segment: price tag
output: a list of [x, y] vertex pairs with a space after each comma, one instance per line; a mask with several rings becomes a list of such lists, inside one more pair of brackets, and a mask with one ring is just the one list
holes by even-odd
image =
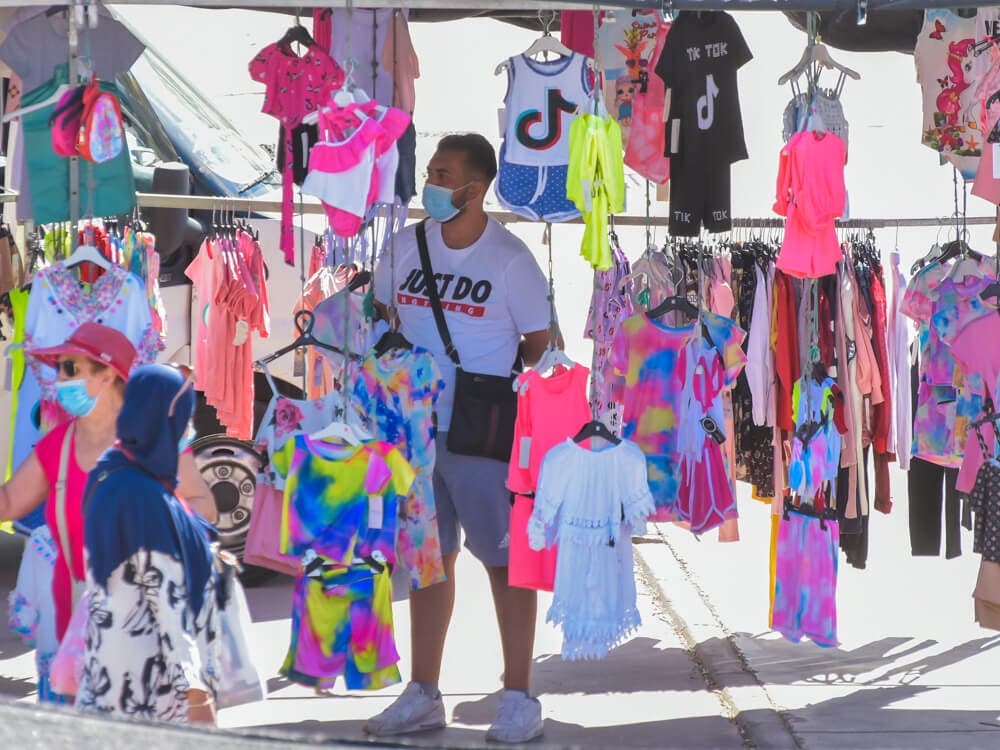
[[13, 360], [9, 357], [6, 362], [6, 370], [4, 384], [5, 390], [9, 392], [12, 391], [13, 367]]
[[530, 466], [530, 457], [531, 437], [524, 437], [520, 439], [519, 454], [519, 467], [523, 469], [528, 469]]
[[991, 144], [992, 149], [993, 163], [992, 167], [994, 179], [1000, 179], [1000, 142], [995, 144]]
[[379, 495], [369, 495], [368, 500], [368, 525], [370, 529], [378, 529], [382, 528], [384, 519], [384, 505], [383, 496]]

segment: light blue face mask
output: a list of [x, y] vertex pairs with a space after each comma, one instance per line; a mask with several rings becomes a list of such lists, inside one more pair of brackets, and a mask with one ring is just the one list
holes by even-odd
[[465, 206], [461, 208], [454, 206], [452, 200], [454, 193], [472, 183], [468, 183], [453, 190], [441, 186], [430, 184], [425, 184], [422, 195], [422, 203], [429, 216], [441, 223], [445, 223], [455, 218]]
[[88, 415], [94, 408], [98, 399], [89, 395], [86, 388], [86, 382], [83, 378], [74, 380], [60, 381], [56, 382], [57, 396], [58, 401], [67, 412], [73, 416], [80, 417]]

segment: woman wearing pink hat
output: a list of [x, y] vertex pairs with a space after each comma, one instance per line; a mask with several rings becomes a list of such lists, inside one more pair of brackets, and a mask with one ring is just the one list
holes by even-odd
[[[52, 574], [52, 598], [55, 612], [41, 609], [34, 614], [40, 632], [44, 630], [46, 617], [54, 619], [55, 645], [63, 638], [71, 617], [75, 591], [85, 580], [82, 500], [89, 472], [116, 440], [116, 422], [123, 403], [124, 385], [137, 353], [133, 345], [119, 330], [95, 323], [84, 323], [60, 346], [28, 350], [25, 354], [57, 369], [56, 389], [59, 403], [73, 418], [45, 435], [7, 483], [0, 484], [0, 520], [13, 520], [26, 516], [46, 501], [45, 517], [52, 544], [57, 553]], [[190, 450], [180, 460], [178, 493], [185, 497], [193, 509], [214, 523], [217, 515], [212, 493], [199, 474]], [[48, 684], [48, 664], [56, 646], [43, 643], [39, 632], [36, 659], [39, 669], [39, 699], [61, 702], [61, 697], [52, 692]]]

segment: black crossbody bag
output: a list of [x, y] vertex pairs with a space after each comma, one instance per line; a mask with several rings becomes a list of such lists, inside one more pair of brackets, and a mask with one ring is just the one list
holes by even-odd
[[516, 360], [510, 376], [500, 376], [468, 372], [464, 370], [447, 326], [431, 264], [426, 237], [425, 221], [416, 227], [417, 242], [425, 285], [438, 330], [446, 352], [457, 368], [453, 410], [447, 436], [447, 447], [450, 452], [461, 455], [479, 456], [506, 462], [510, 460], [517, 409], [517, 395], [513, 388], [513, 382], [516, 376], [515, 370], [520, 370], [520, 356]]

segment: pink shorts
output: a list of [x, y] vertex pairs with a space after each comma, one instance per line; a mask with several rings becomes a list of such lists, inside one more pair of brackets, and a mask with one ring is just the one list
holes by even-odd
[[511, 510], [510, 525], [510, 541], [508, 577], [509, 585], [524, 588], [553, 592], [558, 550], [557, 545], [538, 551], [532, 550], [529, 545], [527, 528], [534, 506], [534, 498], [517, 495]]

